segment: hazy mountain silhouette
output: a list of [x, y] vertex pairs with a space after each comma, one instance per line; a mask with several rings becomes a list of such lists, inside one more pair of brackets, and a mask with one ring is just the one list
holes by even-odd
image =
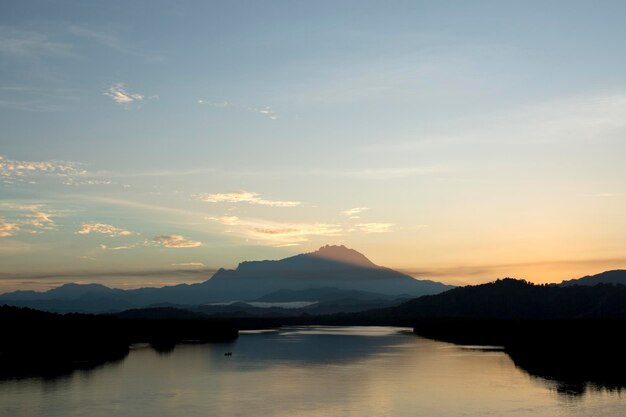
[[[131, 290], [112, 289], [98, 284], [68, 284], [45, 292], [21, 291], [0, 295], [0, 301], [8, 304], [54, 311], [76, 311], [91, 312], [116, 311], [165, 303], [174, 303], [180, 305], [192, 305], [239, 300], [254, 300], [270, 293], [282, 290], [300, 291], [324, 287], [332, 287], [338, 290], [367, 292], [380, 294], [379, 299], [410, 297], [439, 293], [453, 287], [437, 282], [426, 280], [417, 280], [408, 275], [374, 264], [361, 253], [343, 246], [331, 246], [327, 245], [314, 252], [302, 254], [275, 261], [261, 261], [243, 262], [234, 270], [219, 269], [208, 281], [192, 285], [185, 284], [155, 288], [143, 288]], [[353, 294], [344, 294], [341, 298], [355, 298]]]
[[45, 292], [27, 291], [17, 291], [10, 293], [0, 295], [0, 299], [11, 297], [12, 299], [21, 300], [41, 300], [64, 299], [75, 299], [87, 296], [100, 296], [104, 295], [109, 296], [113, 294], [123, 292], [123, 290], [113, 289], [100, 284], [84, 284], [68, 283]]
[[427, 280], [417, 280], [405, 274], [376, 265], [363, 255], [344, 246], [324, 246], [317, 251], [276, 261], [242, 262], [236, 270], [220, 270], [208, 281], [203, 284], [211, 288], [225, 300], [231, 299], [255, 299], [274, 291], [283, 290], [301, 290], [324, 287], [332, 287], [342, 290], [352, 290], [365, 291], [388, 295], [399, 295], [406, 294], [414, 297], [441, 292], [454, 287]]
[[255, 300], [257, 302], [281, 302], [304, 301], [312, 301], [325, 302], [345, 299], [362, 300], [379, 300], [383, 299], [387, 300], [396, 299], [400, 297], [405, 298], [412, 298], [408, 294], [398, 295], [387, 295], [373, 292], [354, 290], [344, 290], [333, 287], [322, 287], [320, 288], [313, 288], [302, 290], [289, 290], [285, 289], [276, 291], [265, 295]]
[[613, 270], [609, 271], [606, 271], [595, 275], [587, 276], [577, 279], [563, 281], [560, 285], [563, 286], [582, 285], [587, 286], [593, 286], [599, 284], [626, 285], [626, 270]]

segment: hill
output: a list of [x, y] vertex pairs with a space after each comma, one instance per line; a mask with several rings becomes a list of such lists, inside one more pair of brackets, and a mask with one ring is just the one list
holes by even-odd
[[456, 288], [441, 294], [426, 296], [411, 300], [396, 307], [376, 312], [376, 313], [416, 320], [558, 320], [581, 319], [626, 319], [626, 286], [617, 286], [601, 284], [592, 287], [584, 286], [535, 285], [526, 281], [507, 278], [486, 284]]

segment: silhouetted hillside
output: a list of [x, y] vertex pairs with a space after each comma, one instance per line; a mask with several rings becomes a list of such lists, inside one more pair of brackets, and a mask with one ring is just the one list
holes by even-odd
[[587, 286], [593, 286], [599, 284], [626, 285], [626, 270], [613, 270], [607, 271], [595, 275], [587, 276], [581, 278], [563, 281], [560, 285], [563, 286], [582, 285]]
[[571, 286], [563, 287], [552, 285], [536, 285], [525, 281], [512, 279], [502, 279], [493, 283], [456, 288], [441, 294], [421, 297], [402, 304], [384, 312], [399, 316], [418, 320], [425, 319], [521, 320], [538, 319], [542, 320], [589, 319], [626, 319], [626, 286], [598, 285], [592, 287], [584, 286]]
[[[0, 306], [0, 327], [2, 334], [0, 341], [0, 377], [57, 374], [65, 373], [78, 368], [91, 368], [105, 362], [123, 358], [128, 352], [130, 343], [148, 342], [158, 347], [173, 346], [177, 341], [192, 340], [205, 342], [231, 340], [237, 338], [238, 332], [232, 323], [198, 318], [197, 314], [192, 318], [171, 319], [172, 311], [168, 311], [168, 317], [162, 319], [152, 314], [153, 319], [139, 318], [124, 318], [78, 314], [68, 314], [64, 315], [38, 311], [26, 308], [5, 306]], [[184, 315], [193, 313], [180, 312]]]

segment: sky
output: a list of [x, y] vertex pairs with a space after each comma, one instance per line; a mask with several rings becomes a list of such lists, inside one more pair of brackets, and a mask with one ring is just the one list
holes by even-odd
[[360, 251], [376, 263], [422, 278], [460, 285], [480, 283], [507, 276], [548, 283], [626, 266], [626, 24], [626, 3], [619, 1], [216, 1], [40, 1], [0, 2], [0, 292], [22, 289], [44, 290], [68, 282], [96, 282], [122, 289], [204, 281], [219, 267], [233, 268], [243, 260], [277, 259], [313, 250], [325, 244], [342, 244]]

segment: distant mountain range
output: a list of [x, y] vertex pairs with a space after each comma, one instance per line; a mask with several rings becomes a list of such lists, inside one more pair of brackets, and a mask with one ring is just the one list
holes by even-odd
[[[340, 312], [353, 312], [395, 306], [411, 298], [446, 293], [434, 298], [429, 297], [409, 302], [418, 305], [432, 304], [429, 311], [453, 308], [459, 295], [472, 294], [481, 286], [465, 287], [445, 292], [455, 287], [430, 280], [419, 280], [397, 271], [376, 265], [361, 253], [343, 246], [331, 246], [327, 245], [313, 252], [298, 255], [275, 261], [242, 262], [235, 270], [219, 269], [209, 280], [196, 284], [183, 284], [158, 288], [142, 288], [130, 290], [111, 288], [98, 284], [81, 284], [69, 283], [45, 292], [17, 291], [0, 295], [0, 303], [57, 312], [117, 312], [130, 309], [153, 307], [188, 308], [206, 314], [268, 315], [329, 314]], [[571, 287], [626, 284], [626, 270], [615, 270], [562, 282], [551, 287]], [[481, 296], [472, 311], [480, 311], [503, 297], [494, 292], [495, 301]], [[471, 299], [462, 304], [469, 307]], [[522, 295], [526, 287], [519, 287]], [[531, 298], [528, 304], [536, 306]]]
[[375, 264], [362, 254], [344, 246], [331, 246], [327, 245], [314, 252], [302, 254], [276, 261], [241, 262], [235, 270], [220, 269], [207, 281], [192, 285], [185, 284], [155, 288], [142, 288], [130, 290], [113, 289], [99, 284], [66, 284], [45, 292], [19, 291], [0, 295], [0, 303], [53, 311], [110, 312], [156, 305], [167, 305], [188, 306], [230, 302], [241, 300], [264, 302], [287, 302], [298, 301], [335, 302], [342, 299], [341, 305], [353, 304], [349, 311], [355, 311], [354, 304], [360, 303], [372, 308], [378, 305], [389, 305], [390, 301], [443, 292], [454, 287], [433, 281], [415, 279], [408, 275]]

